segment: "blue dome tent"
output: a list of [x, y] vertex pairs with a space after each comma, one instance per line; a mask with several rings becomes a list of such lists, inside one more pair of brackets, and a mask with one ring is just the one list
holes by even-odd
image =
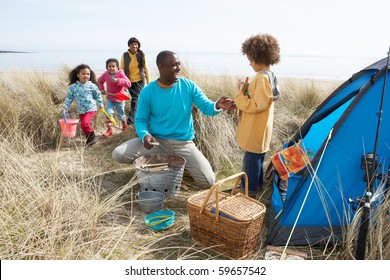
[[[371, 186], [374, 192], [381, 186], [389, 185], [390, 151], [390, 87], [385, 87], [386, 76], [390, 76], [388, 72], [388, 58], [384, 58], [356, 73], [341, 85], [321, 103], [315, 111], [306, 121], [288, 143], [284, 144], [284, 149], [298, 144], [309, 155], [310, 163], [298, 172], [288, 174], [288, 178], [283, 180], [275, 171], [270, 213], [270, 224], [268, 230], [268, 244], [277, 246], [284, 245], [310, 245], [333, 244], [339, 240], [344, 240], [346, 229], [351, 222], [359, 206], [359, 202], [365, 196], [370, 176], [366, 172], [372, 166], [376, 167]], [[379, 115], [381, 119], [380, 133], [377, 133]], [[376, 157], [372, 156], [376, 145]]]

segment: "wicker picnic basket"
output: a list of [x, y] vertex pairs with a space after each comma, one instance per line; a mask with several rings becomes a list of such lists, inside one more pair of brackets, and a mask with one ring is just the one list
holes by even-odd
[[[188, 200], [187, 203], [192, 239], [198, 243], [233, 259], [244, 259], [251, 255], [256, 248], [261, 231], [266, 210], [265, 205], [254, 199], [248, 197], [248, 180], [245, 172], [241, 172], [216, 182], [210, 189], [191, 196]], [[245, 180], [245, 195], [241, 193], [233, 194], [233, 190], [230, 194], [220, 191], [220, 187], [226, 182], [230, 180], [236, 179], [234, 190], [238, 185], [243, 175]]]

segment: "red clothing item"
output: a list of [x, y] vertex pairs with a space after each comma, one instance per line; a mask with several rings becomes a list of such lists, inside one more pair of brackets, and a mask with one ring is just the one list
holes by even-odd
[[[98, 86], [100, 91], [104, 90], [104, 84], [105, 82], [107, 88], [107, 92], [111, 94], [107, 94], [107, 99], [108, 99], [115, 102], [121, 102], [122, 100], [117, 99], [115, 96], [111, 95], [112, 94], [123, 93], [125, 92], [125, 88], [127, 88], [131, 87], [131, 83], [129, 79], [126, 76], [123, 70], [119, 69], [113, 77], [111, 77], [110, 73], [107, 71], [101, 75], [98, 79]], [[116, 83], [112, 81], [113, 78], [117, 78], [118, 82]]]
[[95, 130], [91, 124], [92, 119], [93, 121], [95, 114], [96, 116], [96, 111], [92, 111], [84, 114], [80, 114], [79, 116], [81, 121], [80, 126], [86, 137], [87, 135], [87, 138], [89, 134]]

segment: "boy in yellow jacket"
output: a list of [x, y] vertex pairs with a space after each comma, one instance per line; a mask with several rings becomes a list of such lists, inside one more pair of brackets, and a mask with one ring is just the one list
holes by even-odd
[[[247, 56], [251, 66], [256, 73], [256, 75], [246, 88], [240, 83], [238, 92], [235, 97], [235, 102], [239, 110], [241, 110], [241, 118], [236, 131], [236, 137], [240, 146], [245, 152], [242, 167], [242, 171], [246, 172], [248, 176], [248, 187], [250, 196], [255, 197], [263, 183], [263, 165], [265, 153], [269, 150], [273, 126], [274, 104], [274, 93], [276, 89], [276, 78], [270, 70], [270, 66], [280, 61], [280, 50], [278, 42], [274, 37], [268, 34], [258, 34], [245, 40], [242, 45], [242, 53]], [[242, 181], [241, 190], [245, 187]]]

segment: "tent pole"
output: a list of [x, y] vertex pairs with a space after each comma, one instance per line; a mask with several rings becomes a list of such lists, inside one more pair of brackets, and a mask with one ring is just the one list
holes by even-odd
[[387, 54], [387, 60], [385, 72], [384, 81], [381, 98], [380, 106], [378, 116], [378, 120], [376, 133], [374, 145], [373, 159], [373, 163], [368, 171], [368, 184], [365, 195], [363, 196], [362, 201], [364, 203], [363, 210], [360, 227], [358, 235], [356, 254], [356, 259], [361, 260], [365, 260], [366, 243], [369, 225], [370, 221], [371, 203], [372, 192], [373, 193], [376, 168], [375, 159], [378, 158], [376, 157], [380, 128], [382, 117], [382, 113], [386, 86], [390, 55], [390, 45], [389, 50]]

